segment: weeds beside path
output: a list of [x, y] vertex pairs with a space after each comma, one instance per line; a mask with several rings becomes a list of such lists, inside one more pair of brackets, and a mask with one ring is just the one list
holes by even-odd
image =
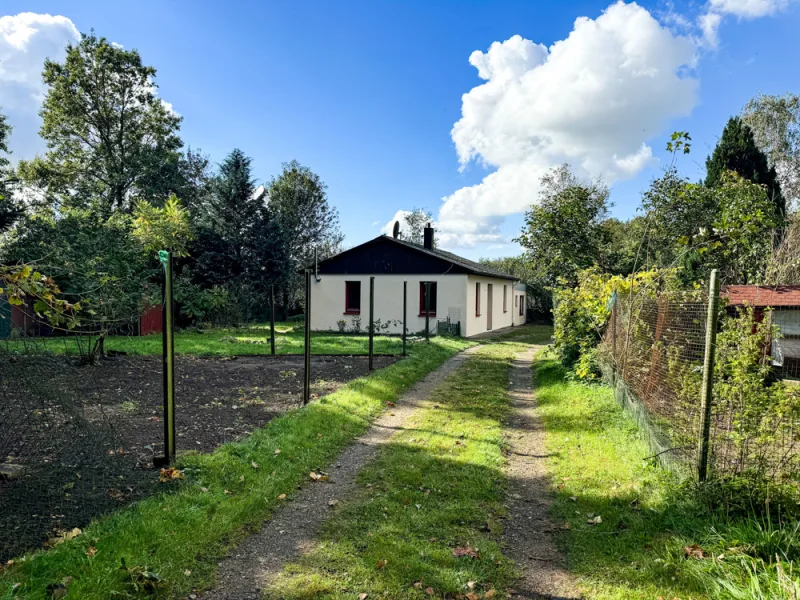
[[554, 360], [544, 357], [535, 362], [536, 396], [540, 414], [546, 430], [546, 448], [554, 495], [553, 516], [558, 519], [560, 544], [566, 554], [569, 571], [577, 577], [587, 597], [599, 600], [657, 599], [794, 600], [800, 597], [800, 585], [793, 565], [800, 557], [800, 523], [750, 514], [724, 514], [711, 508], [697, 497], [697, 489], [680, 482], [648, 458], [653, 454], [641, 437], [633, 420], [622, 411], [609, 387], [568, 382], [563, 368]]

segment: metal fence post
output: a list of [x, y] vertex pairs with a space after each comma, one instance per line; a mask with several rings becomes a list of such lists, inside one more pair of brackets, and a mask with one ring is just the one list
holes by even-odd
[[425, 317], [426, 341], [430, 341], [430, 329], [429, 325], [430, 311], [430, 282], [425, 282], [425, 307], [426, 319]]
[[370, 276], [369, 317], [370, 321], [369, 326], [368, 370], [373, 371], [374, 334], [374, 292], [375, 276]]
[[274, 286], [270, 286], [270, 294], [271, 298], [270, 311], [270, 340], [271, 354], [275, 356], [275, 303]]
[[173, 272], [172, 254], [167, 251], [159, 251], [159, 258], [164, 270], [162, 281], [162, 373], [164, 416], [164, 464], [168, 464], [174, 459], [176, 451], [175, 402], [174, 361], [174, 328], [172, 276]]
[[311, 342], [310, 325], [311, 315], [311, 272], [308, 270], [305, 271], [305, 324], [304, 347], [304, 382], [303, 405], [307, 405], [310, 400], [310, 374], [311, 352], [310, 344]]
[[711, 270], [710, 281], [704, 357], [701, 396], [701, 420], [697, 467], [699, 481], [703, 482], [707, 479], [710, 442], [710, 434], [714, 365], [716, 350], [716, 336], [717, 330], [720, 286], [718, 269]]
[[406, 343], [407, 321], [407, 281], [404, 281], [403, 290], [403, 320], [402, 343], [402, 356], [407, 356]]

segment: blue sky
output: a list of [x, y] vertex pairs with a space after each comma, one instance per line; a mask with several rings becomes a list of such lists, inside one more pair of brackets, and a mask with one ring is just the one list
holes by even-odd
[[[355, 245], [377, 234], [398, 210], [425, 207], [437, 215], [443, 199], [479, 183], [494, 170], [543, 166], [574, 150], [578, 159], [596, 164], [605, 147], [635, 150], [643, 143], [652, 149], [653, 158], [621, 175], [621, 169], [612, 168], [614, 215], [624, 218], [634, 215], [641, 190], [663, 169], [665, 138], [675, 129], [689, 130], [694, 140], [692, 156], [681, 159], [680, 168], [693, 179], [703, 176], [703, 164], [727, 119], [756, 93], [799, 92], [800, 5], [786, 0], [712, 0], [708, 3], [643, 2], [639, 4], [666, 31], [693, 41], [694, 65], [680, 68], [679, 78], [697, 80], [691, 93], [677, 79], [664, 80], [665, 90], [680, 90], [657, 110], [652, 96], [625, 110], [646, 112], [640, 140], [627, 127], [626, 113], [609, 113], [609, 126], [602, 112], [583, 122], [580, 102], [568, 108], [592, 145], [588, 150], [574, 148], [574, 137], [546, 155], [529, 150], [529, 140], [540, 140], [539, 123], [549, 119], [541, 106], [568, 103], [574, 96], [563, 89], [549, 91], [532, 83], [506, 111], [507, 97], [481, 119], [464, 124], [463, 150], [477, 157], [460, 170], [458, 150], [450, 132], [462, 116], [462, 95], [485, 83], [469, 60], [471, 54], [516, 35], [546, 47], [568, 37], [580, 15], [595, 21], [610, 5], [606, 2], [254, 2], [140, 1], [131, 3], [4, 0], [0, 14], [12, 17], [24, 11], [67, 17], [80, 32], [91, 30], [142, 54], [144, 61], [158, 69], [159, 94], [183, 116], [183, 142], [206, 152], [217, 162], [236, 146], [253, 157], [254, 175], [263, 181], [279, 172], [281, 162], [296, 159], [314, 169], [328, 184], [330, 201], [338, 208], [347, 245]], [[485, 192], [473, 202], [467, 198], [443, 220], [448, 248], [471, 258], [517, 253], [518, 248], [506, 242], [518, 232], [523, 219], [519, 209], [535, 190], [523, 181], [511, 178], [497, 193], [515, 197], [514, 206], [486, 215], [504, 200]], [[18, 128], [11, 144], [20, 158], [43, 148], [34, 138], [32, 106], [15, 106], [8, 87], [0, 102]], [[537, 66], [533, 44], [516, 47], [500, 45], [496, 53], [523, 52], [527, 64], [515, 76]], [[697, 20], [705, 14], [718, 14], [717, 44], [704, 37]], [[506, 138], [509, 126], [495, 127], [502, 118], [526, 123], [516, 140]], [[687, 47], [665, 37], [666, 50], [651, 49], [652, 61], [673, 50], [679, 55]], [[574, 55], [550, 70], [582, 69]], [[608, 27], [624, 28], [635, 13], [627, 12]], [[607, 166], [587, 166], [586, 175], [606, 174]], [[623, 81], [619, 86], [620, 98], [631, 99]], [[605, 61], [617, 61], [612, 43]], [[52, 45], [66, 29], [62, 28], [48, 39]], [[506, 150], [519, 144], [520, 157]], [[635, 37], [639, 26], [623, 34]]]

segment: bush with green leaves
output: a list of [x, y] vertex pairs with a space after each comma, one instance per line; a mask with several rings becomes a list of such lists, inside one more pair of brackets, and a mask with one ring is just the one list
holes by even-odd
[[577, 285], [570, 286], [565, 283], [556, 290], [554, 314], [554, 349], [560, 361], [580, 379], [591, 380], [600, 376], [596, 360], [596, 350], [604, 332], [611, 314], [613, 294], [626, 294], [633, 291], [653, 296], [660, 290], [670, 285], [674, 279], [674, 270], [653, 270], [637, 272], [629, 276], [613, 276], [602, 272], [597, 266], [579, 272]]

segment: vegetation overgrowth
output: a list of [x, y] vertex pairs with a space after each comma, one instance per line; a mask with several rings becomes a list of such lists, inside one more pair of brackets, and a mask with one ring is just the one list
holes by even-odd
[[710, 506], [693, 482], [681, 482], [673, 474], [657, 465], [635, 422], [621, 409], [608, 386], [571, 381], [553, 354], [540, 358], [535, 365], [537, 400], [544, 427], [555, 501], [553, 515], [559, 530], [559, 541], [566, 554], [569, 570], [578, 576], [587, 596], [600, 600], [619, 600], [637, 598], [794, 599], [800, 591], [795, 572], [800, 553], [800, 521], [774, 512], [732, 512]]

